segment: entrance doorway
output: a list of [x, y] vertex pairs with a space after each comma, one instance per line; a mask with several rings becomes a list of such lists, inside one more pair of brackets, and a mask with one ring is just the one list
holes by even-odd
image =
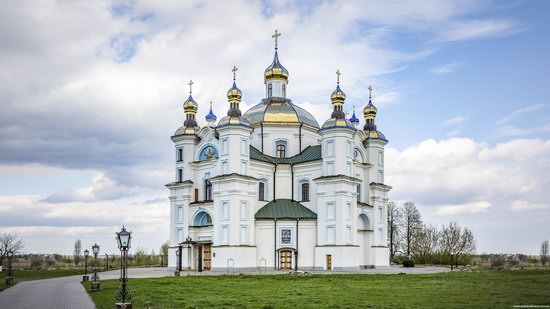
[[204, 261], [203, 266], [204, 266], [204, 270], [209, 271], [211, 268], [211, 244], [205, 244], [203, 247], [203, 257]]
[[287, 270], [291, 270], [292, 268], [292, 251], [290, 250], [281, 250], [279, 259], [280, 261], [280, 269]]
[[327, 255], [326, 258], [327, 270], [332, 270], [332, 255]]

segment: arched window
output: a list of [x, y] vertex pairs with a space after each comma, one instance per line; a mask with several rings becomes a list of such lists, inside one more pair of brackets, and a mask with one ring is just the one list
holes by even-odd
[[179, 162], [183, 161], [183, 150], [182, 148], [178, 148], [177, 155], [177, 161]]
[[268, 97], [272, 97], [273, 87], [272, 83], [271, 85], [270, 83], [268, 86]]
[[359, 215], [357, 225], [358, 229], [366, 230], [370, 230], [372, 229], [370, 223], [370, 221], [367, 215], [363, 213]]
[[304, 202], [309, 202], [310, 200], [310, 187], [309, 182], [303, 182], [301, 185], [301, 201]]
[[265, 183], [263, 182], [259, 182], [258, 193], [259, 191], [259, 201], [265, 201]]
[[204, 200], [207, 201], [211, 201], [212, 199], [212, 185], [211, 183], [207, 178], [204, 182], [204, 189], [205, 187], [204, 196]]
[[194, 226], [207, 226], [212, 225], [212, 220], [210, 216], [207, 212], [203, 211], [202, 211], [196, 215], [194, 220], [193, 223]]
[[278, 158], [285, 158], [286, 156], [286, 145], [282, 144], [280, 144], [276, 146], [276, 154]]

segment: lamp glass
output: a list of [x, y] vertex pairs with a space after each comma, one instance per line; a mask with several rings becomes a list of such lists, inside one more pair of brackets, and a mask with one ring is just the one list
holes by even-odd
[[89, 254], [89, 250], [87, 249], [85, 250], [84, 251], [84, 256], [86, 256], [86, 258]]
[[100, 249], [99, 245], [95, 244], [92, 247], [92, 248], [94, 255], [98, 255], [99, 253], [99, 249]]
[[13, 257], [13, 251], [9, 251], [8, 250], [7, 255], [9, 258]]
[[128, 249], [130, 248], [131, 238], [131, 232], [128, 232], [123, 226], [123, 229], [119, 232], [115, 233], [117, 234], [117, 243], [119, 247], [119, 249]]

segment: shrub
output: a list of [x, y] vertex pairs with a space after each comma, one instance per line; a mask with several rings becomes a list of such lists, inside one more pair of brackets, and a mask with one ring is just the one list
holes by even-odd
[[407, 259], [403, 261], [403, 266], [406, 267], [414, 267], [414, 261], [410, 259]]

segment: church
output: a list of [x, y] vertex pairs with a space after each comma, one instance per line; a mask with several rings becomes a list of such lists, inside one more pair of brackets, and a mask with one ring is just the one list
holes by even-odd
[[365, 122], [362, 127], [354, 112], [348, 120], [344, 108], [346, 96], [340, 85], [340, 74], [338, 70], [335, 89], [327, 99], [332, 105], [332, 115], [321, 126], [311, 114], [288, 98], [289, 72], [279, 60], [277, 39], [280, 33], [274, 31], [275, 47], [273, 61], [264, 72], [265, 98], [244, 113], [240, 109], [242, 91], [237, 87], [236, 76], [237, 67], [233, 67], [233, 82], [227, 93], [227, 115], [218, 120], [211, 107], [204, 126], [199, 126], [196, 117], [198, 105], [192, 96], [193, 81], [189, 81], [190, 95], [183, 105], [186, 120], [171, 138], [175, 145], [175, 180], [165, 186], [170, 190], [170, 234], [169, 267], [173, 269], [202, 271], [251, 270], [259, 269], [308, 271], [313, 270], [340, 271], [389, 266], [386, 209], [390, 187], [384, 183], [384, 148], [388, 141], [375, 124], [377, 109], [371, 99], [372, 87], [369, 87], [369, 98], [363, 109]]

